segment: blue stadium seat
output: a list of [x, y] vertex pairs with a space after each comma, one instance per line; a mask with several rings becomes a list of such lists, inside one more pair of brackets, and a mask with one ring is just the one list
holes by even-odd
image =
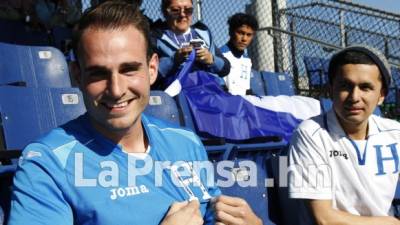
[[[219, 186], [223, 194], [242, 198], [247, 201], [255, 213], [257, 215], [262, 219], [265, 225], [279, 224], [277, 216], [274, 211], [277, 211], [276, 197], [272, 191], [272, 187], [273, 183], [269, 183], [270, 179], [272, 182], [271, 160], [277, 158], [278, 154], [285, 145], [277, 142], [272, 142], [260, 149], [246, 148], [240, 148], [234, 147], [218, 154], [218, 152], [208, 153], [210, 159], [215, 165], [219, 162], [224, 161], [230, 161], [233, 165], [226, 170], [227, 174], [216, 173], [216, 178], [219, 180], [226, 181], [228, 177], [234, 182], [232, 186], [224, 187]], [[255, 183], [250, 186], [250, 182], [254, 179]], [[249, 186], [245, 186], [246, 182]]]
[[178, 125], [181, 125], [179, 113], [177, 105], [174, 99], [167, 94], [163, 91], [152, 90], [150, 93], [149, 105], [145, 108], [145, 113], [155, 117], [163, 119]]
[[255, 70], [253, 70], [251, 71], [250, 88], [253, 94], [259, 96], [264, 96], [266, 95], [263, 78], [262, 77], [260, 72]]
[[293, 85], [293, 81], [289, 74], [285, 73], [276, 73], [272, 72], [262, 71], [261, 74], [264, 81], [266, 93], [266, 95], [272, 96], [285, 95], [291, 96], [295, 94], [295, 90]]
[[26, 46], [0, 43], [0, 58], [2, 59], [0, 62], [0, 84], [11, 84], [32, 87], [71, 87], [71, 83], [67, 64], [64, 55], [57, 49], [53, 47]]
[[21, 149], [27, 144], [36, 139], [46, 132], [84, 113], [85, 109], [82, 97], [80, 91], [75, 88], [34, 88], [11, 86], [0, 86], [0, 111], [2, 124], [1, 124], [4, 140], [4, 145], [5, 149]]
[[311, 89], [315, 90], [316, 89], [322, 90], [324, 86], [328, 83], [328, 74], [329, 60], [323, 58], [313, 57], [304, 57], [304, 62], [305, 66], [308, 76], [310, 88]]

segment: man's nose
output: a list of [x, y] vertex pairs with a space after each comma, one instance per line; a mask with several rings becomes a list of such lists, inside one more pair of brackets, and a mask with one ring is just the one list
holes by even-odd
[[350, 93], [350, 99], [354, 102], [360, 101], [359, 100], [362, 95], [362, 94], [361, 90], [357, 87], [353, 87]]
[[109, 88], [108, 86], [109, 91], [109, 95], [117, 99], [123, 96], [125, 92], [126, 86], [125, 82], [124, 81], [121, 76], [122, 75], [117, 74], [113, 74], [110, 79], [109, 82]]

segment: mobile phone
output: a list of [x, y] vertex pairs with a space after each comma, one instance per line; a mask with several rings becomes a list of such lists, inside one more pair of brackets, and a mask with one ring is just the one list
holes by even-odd
[[192, 44], [188, 42], [183, 42], [185, 43], [181, 43], [180, 48], [185, 48], [190, 46]]
[[205, 44], [204, 40], [200, 39], [192, 39], [190, 42], [190, 43], [192, 46], [192, 47], [196, 49], [205, 48]]

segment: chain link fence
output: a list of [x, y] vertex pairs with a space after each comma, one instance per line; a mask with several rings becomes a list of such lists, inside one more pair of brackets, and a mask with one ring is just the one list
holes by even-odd
[[[253, 69], [287, 73], [291, 74], [298, 94], [315, 97], [327, 96], [326, 83], [327, 61], [334, 51], [353, 44], [366, 44], [374, 47], [384, 52], [392, 66], [397, 69], [400, 65], [400, 15], [390, 13], [360, 5], [344, 0], [199, 0], [193, 0], [196, 11], [193, 17], [194, 22], [200, 19], [209, 26], [217, 46], [221, 46], [229, 40], [227, 19], [236, 12], [245, 12], [256, 16], [260, 24], [260, 29], [248, 50], [253, 62]], [[144, 13], [152, 20], [162, 19], [160, 7], [161, 0], [143, 0], [141, 7]], [[396, 90], [394, 85], [390, 95], [382, 108], [386, 115], [393, 118], [399, 114], [396, 110]], [[82, 8], [86, 8], [87, 4], [97, 4], [99, 0], [82, 0]]]
[[278, 4], [274, 9], [275, 27], [266, 27], [260, 32], [266, 32], [274, 37], [274, 50], [275, 54], [274, 69], [280, 72], [287, 72], [293, 75], [295, 85], [299, 94], [315, 97], [326, 96], [327, 61], [334, 51], [343, 47], [356, 44], [365, 44], [375, 47], [384, 53], [388, 59], [394, 71], [394, 84], [391, 88], [382, 109], [386, 116], [398, 119], [399, 113], [396, 108], [399, 84], [396, 70], [400, 64], [400, 15], [393, 14], [344, 1], [294, 1], [286, 1], [286, 7]]

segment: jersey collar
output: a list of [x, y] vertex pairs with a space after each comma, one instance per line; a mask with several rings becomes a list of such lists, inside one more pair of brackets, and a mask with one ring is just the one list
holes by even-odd
[[[336, 114], [332, 107], [332, 109], [327, 112], [324, 116], [324, 117], [326, 128], [330, 134], [332, 136], [337, 139], [344, 137], [347, 137], [346, 133], [345, 133], [340, 124], [337, 118]], [[368, 134], [367, 139], [371, 136], [379, 133], [381, 131], [380, 130], [374, 118], [375, 116], [376, 115], [371, 115], [368, 119]]]

